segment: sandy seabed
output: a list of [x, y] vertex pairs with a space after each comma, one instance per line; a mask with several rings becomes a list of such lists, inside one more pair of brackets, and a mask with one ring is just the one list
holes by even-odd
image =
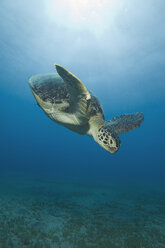
[[84, 183], [58, 182], [55, 180], [37, 179], [21, 178], [4, 178], [0, 178], [0, 247], [3, 248], [165, 248], [165, 188], [138, 187], [134, 187], [119, 185], [100, 185], [93, 183]]

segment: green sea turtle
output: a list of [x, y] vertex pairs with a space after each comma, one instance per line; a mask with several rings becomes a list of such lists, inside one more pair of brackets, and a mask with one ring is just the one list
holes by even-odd
[[111, 153], [115, 153], [119, 148], [121, 144], [118, 134], [124, 133], [136, 128], [140, 126], [144, 119], [143, 113], [125, 114], [111, 119], [110, 121], [106, 122], [104, 117], [104, 113], [99, 101], [84, 85], [77, 77], [67, 70], [61, 66], [57, 65], [56, 66], [57, 73], [45, 74], [41, 74], [33, 76], [29, 79], [29, 83], [31, 90], [33, 94], [36, 99], [37, 103], [43, 110], [49, 118], [61, 125], [66, 127], [71, 130], [80, 134], [85, 134], [93, 137], [96, 142], [102, 147], [106, 150]]

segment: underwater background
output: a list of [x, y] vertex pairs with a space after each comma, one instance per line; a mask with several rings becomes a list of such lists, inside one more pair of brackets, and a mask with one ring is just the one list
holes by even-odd
[[[108, 248], [165, 248], [165, 242], [165, 90], [165, 4], [163, 0], [133, 0], [129, 1], [123, 0], [83, 0], [37, 0], [33, 1], [19, 0], [0, 0], [0, 163], [0, 248]], [[121, 135], [122, 146], [116, 154], [112, 155], [97, 145], [91, 137], [79, 135], [51, 121], [37, 105], [28, 85], [28, 79], [34, 74], [55, 72], [54, 63], [63, 66], [80, 78], [87, 88], [97, 96], [103, 107], [106, 120], [125, 113], [143, 112], [145, 118], [140, 128]]]

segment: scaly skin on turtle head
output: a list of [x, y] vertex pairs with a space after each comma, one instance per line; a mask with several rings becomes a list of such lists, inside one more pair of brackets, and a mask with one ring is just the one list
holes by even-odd
[[103, 148], [107, 151], [111, 153], [116, 153], [120, 147], [121, 143], [120, 140], [115, 131], [111, 126], [106, 123], [100, 127], [97, 132], [97, 135], [95, 137], [95, 141]]

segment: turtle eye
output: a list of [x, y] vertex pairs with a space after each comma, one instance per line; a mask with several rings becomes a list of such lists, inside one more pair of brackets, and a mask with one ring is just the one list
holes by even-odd
[[110, 144], [113, 144], [113, 142], [111, 138], [110, 140]]

